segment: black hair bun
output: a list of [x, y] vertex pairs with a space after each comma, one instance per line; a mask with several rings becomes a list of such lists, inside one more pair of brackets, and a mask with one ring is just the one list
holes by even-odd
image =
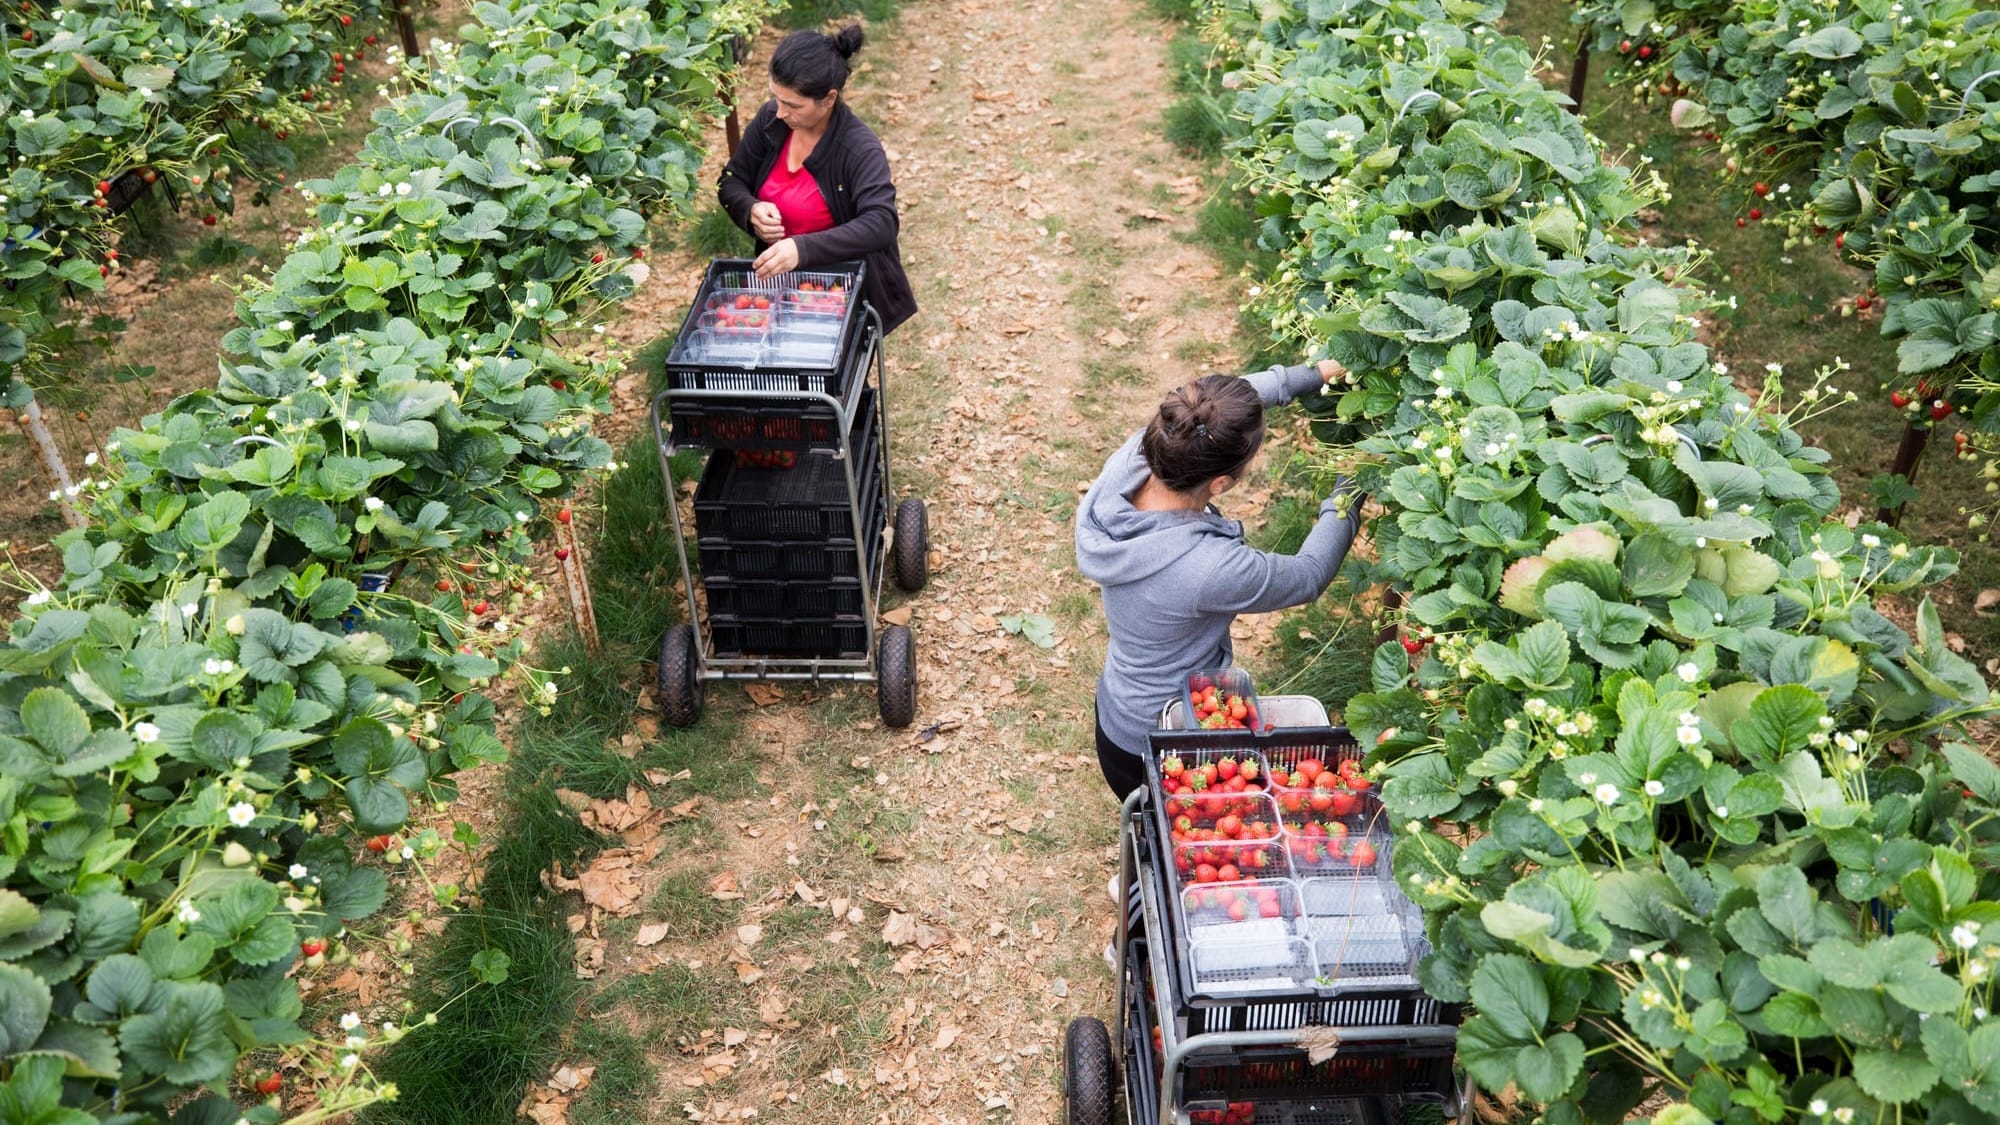
[[851, 58], [863, 45], [865, 38], [864, 28], [858, 23], [850, 23], [828, 38], [835, 51], [844, 59]]

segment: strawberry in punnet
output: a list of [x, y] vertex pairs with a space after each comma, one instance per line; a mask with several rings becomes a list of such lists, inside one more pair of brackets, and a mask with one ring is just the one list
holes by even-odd
[[1224, 756], [1217, 764], [1217, 773], [1219, 778], [1225, 782], [1235, 778], [1238, 774], [1239, 762], [1232, 756]]
[[1357, 868], [1364, 868], [1371, 867], [1376, 863], [1377, 855], [1374, 846], [1364, 839], [1356, 842], [1349, 851], [1348, 858], [1351, 865]]

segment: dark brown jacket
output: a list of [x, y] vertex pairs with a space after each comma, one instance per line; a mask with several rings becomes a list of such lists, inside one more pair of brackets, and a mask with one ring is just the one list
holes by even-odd
[[[795, 237], [801, 270], [845, 260], [864, 259], [866, 270], [864, 295], [882, 317], [885, 332], [899, 326], [918, 310], [913, 293], [901, 263], [897, 239], [900, 221], [886, 153], [876, 135], [841, 100], [836, 102], [826, 132], [803, 165], [819, 185], [835, 226], [829, 230]], [[750, 212], [760, 189], [787, 146], [791, 129], [777, 118], [775, 100], [766, 103], [743, 130], [741, 143], [720, 177], [718, 198], [734, 223], [750, 232]], [[760, 240], [758, 253], [767, 248]]]

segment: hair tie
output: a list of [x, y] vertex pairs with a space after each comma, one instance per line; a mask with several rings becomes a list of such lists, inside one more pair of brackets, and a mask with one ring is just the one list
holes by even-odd
[[1197, 423], [1195, 430], [1196, 434], [1205, 441], [1210, 437], [1205, 423]]

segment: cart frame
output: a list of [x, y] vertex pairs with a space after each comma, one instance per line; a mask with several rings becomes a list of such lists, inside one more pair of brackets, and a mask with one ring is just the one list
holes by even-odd
[[[1121, 1039], [1127, 1022], [1130, 913], [1134, 887], [1147, 934], [1145, 967], [1158, 987], [1171, 991], [1175, 977], [1167, 958], [1167, 940], [1152, 940], [1151, 935], [1163, 936], [1171, 923], [1157, 870], [1138, 857], [1139, 835], [1151, 827], [1148, 786], [1141, 786], [1126, 798], [1120, 810], [1119, 887], [1116, 936], [1115, 1007]], [[1300, 1046], [1300, 1029], [1205, 1032], [1182, 1038], [1163, 1004], [1156, 1017], [1164, 1048], [1158, 1094], [1158, 1125], [1184, 1125], [1179, 1112], [1181, 1071], [1188, 1058], [1203, 1051]], [[1426, 1045], [1455, 1043], [1459, 1031], [1455, 1024], [1313, 1028], [1314, 1032], [1336, 1034], [1342, 1043], [1394, 1042]], [[1472, 1083], [1468, 1076], [1445, 1106], [1446, 1115], [1467, 1123], [1472, 1111]], [[1142, 1125], [1134, 1085], [1149, 1078], [1126, 1072], [1120, 1085], [1125, 1101], [1126, 1120], [1133, 1125]], [[1113, 1056], [1123, 1070], [1124, 1051], [1114, 1049]]]
[[[886, 375], [881, 317], [872, 306], [863, 302], [860, 312], [864, 330], [863, 353], [844, 403], [830, 394], [799, 390], [671, 388], [658, 392], [651, 401], [650, 416], [687, 608], [687, 621], [694, 625], [697, 640], [695, 676], [698, 680], [879, 682], [879, 609], [893, 536], [893, 486], [891, 478]], [[698, 600], [695, 575], [690, 563], [671, 459], [677, 448], [671, 433], [671, 403], [676, 400], [739, 402], [795, 401], [829, 406], [835, 415], [836, 437], [835, 458], [843, 463], [851, 523], [861, 564], [867, 644], [865, 655], [857, 657], [723, 657], [715, 654], [712, 627]], [[873, 552], [868, 552], [851, 431], [871, 367], [875, 378], [874, 408], [881, 449], [880, 467], [885, 526]]]

